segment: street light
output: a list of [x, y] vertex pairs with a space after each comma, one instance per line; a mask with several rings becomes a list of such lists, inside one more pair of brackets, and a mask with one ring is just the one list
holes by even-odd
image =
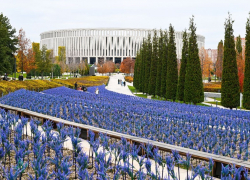
[[216, 67], [214, 68], [215, 72], [215, 83], [216, 81]]

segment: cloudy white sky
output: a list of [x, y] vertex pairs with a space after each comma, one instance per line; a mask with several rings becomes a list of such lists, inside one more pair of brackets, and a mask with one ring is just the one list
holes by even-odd
[[27, 36], [33, 42], [40, 42], [40, 33], [45, 31], [61, 29], [78, 28], [146, 28], [167, 29], [170, 23], [173, 25], [176, 31], [182, 31], [189, 26], [189, 19], [193, 14], [195, 17], [195, 22], [197, 26], [197, 34], [205, 36], [205, 48], [216, 48], [219, 41], [224, 38], [224, 23], [229, 11], [235, 21], [233, 28], [235, 36], [241, 35], [243, 38], [245, 35], [245, 27], [246, 21], [249, 16], [250, 6], [250, 0], [193, 0], [0, 0], [0, 11], [10, 19], [10, 23], [17, 31], [22, 27], [25, 31]]

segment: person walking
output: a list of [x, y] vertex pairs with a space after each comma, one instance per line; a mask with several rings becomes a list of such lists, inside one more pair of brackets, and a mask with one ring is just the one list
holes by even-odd
[[75, 82], [75, 90], [77, 90], [77, 82]]
[[120, 81], [118, 78], [118, 85]]
[[95, 92], [97, 96], [99, 93], [99, 89], [97, 87]]
[[124, 80], [124, 88], [126, 86], [126, 82]]

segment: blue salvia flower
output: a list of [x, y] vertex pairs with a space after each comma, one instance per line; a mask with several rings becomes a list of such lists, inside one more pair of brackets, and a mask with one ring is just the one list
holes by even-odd
[[245, 168], [243, 173], [244, 177], [246, 180], [250, 180], [250, 176], [248, 174], [248, 170], [249, 169]]
[[177, 178], [175, 173], [174, 170], [175, 163], [174, 158], [170, 157], [172, 156], [167, 156], [166, 159], [166, 164], [169, 177], [170, 175], [172, 179], [176, 179]]
[[78, 168], [79, 169], [83, 170], [82, 171], [86, 169], [88, 166], [89, 161], [88, 156], [84, 153], [79, 153], [79, 154], [76, 160]]
[[11, 166], [10, 170], [6, 169], [3, 167], [3, 177], [7, 179], [8, 180], [17, 180], [18, 176], [21, 174], [21, 170], [14, 171], [12, 167]]
[[221, 164], [222, 166], [221, 176], [221, 180], [227, 180], [229, 178], [230, 174], [230, 169], [229, 165], [226, 165], [225, 168], [223, 164]]
[[149, 158], [148, 157], [145, 161], [145, 166], [148, 174], [152, 173], [151, 172], [151, 162]]
[[121, 173], [121, 166], [119, 165], [118, 164], [115, 168], [115, 173], [113, 179], [114, 180], [119, 180], [119, 179], [121, 175], [120, 171]]
[[3, 148], [1, 146], [0, 151], [0, 160], [5, 156], [5, 152]]

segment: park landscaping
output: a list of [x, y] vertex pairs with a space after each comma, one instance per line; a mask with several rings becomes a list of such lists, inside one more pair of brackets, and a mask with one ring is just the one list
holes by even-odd
[[63, 79], [65, 80], [60, 79], [46, 80], [36, 80], [16, 81], [0, 81], [0, 92], [1, 96], [2, 94], [4, 95], [10, 92], [13, 92], [20, 89], [25, 89], [33, 91], [42, 91], [48, 89], [57, 87], [64, 86], [71, 88], [73, 88], [76, 81], [78, 84], [78, 86], [85, 86], [89, 87], [92, 86], [96, 86], [104, 84], [107, 84], [109, 77], [107, 76], [86, 76], [86, 77], [70, 79]]
[[[209, 153], [233, 158], [245, 161], [249, 161], [249, 142], [250, 122], [249, 124], [250, 112], [236, 111], [164, 101], [151, 100], [138, 97], [129, 96], [120, 94], [106, 90], [104, 85], [98, 87], [100, 92], [98, 96], [95, 93], [96, 87], [88, 87], [88, 93], [77, 91], [64, 87], [60, 87], [46, 90], [41, 93], [22, 89], [4, 96], [0, 99], [0, 103], [29, 110], [36, 112], [53, 116], [74, 122], [84, 124], [138, 137], [139, 137]], [[40, 173], [40, 177], [45, 174], [57, 177], [62, 175], [68, 177], [74, 177], [75, 170], [78, 178], [82, 176], [92, 176], [112, 177], [116, 175], [120, 177], [125, 175], [129, 177], [135, 176], [139, 179], [140, 175], [144, 180], [146, 176], [153, 178], [154, 174], [151, 170], [150, 158], [138, 156], [139, 148], [144, 148], [148, 155], [151, 153], [151, 158], [158, 162], [158, 167], [165, 166], [169, 176], [173, 179], [178, 179], [174, 176], [173, 169], [174, 165], [180, 165], [183, 167], [191, 162], [190, 157], [182, 158], [175, 152], [171, 155], [163, 157], [149, 145], [145, 146], [132, 146], [126, 150], [130, 145], [125, 139], [116, 143], [118, 144], [112, 144], [106, 136], [100, 135], [98, 139], [94, 138], [92, 133], [89, 143], [93, 147], [94, 157], [86, 154], [76, 153], [76, 149], [69, 153], [69, 158], [62, 158], [60, 144], [66, 139], [59, 139], [68, 136], [71, 138], [73, 143], [78, 144], [76, 140], [79, 134], [76, 130], [68, 129], [64, 131], [58, 126], [59, 138], [46, 138], [41, 142], [38, 141], [39, 134], [34, 128], [31, 141], [38, 143], [37, 147], [44, 147], [34, 159], [41, 159], [43, 163], [39, 165], [31, 161], [30, 166], [34, 166], [33, 170], [33, 176], [35, 173], [35, 166], [43, 166], [45, 173]], [[209, 177], [211, 172], [210, 166], [207, 163], [206, 170], [202, 171], [203, 166], [196, 165], [187, 167], [187, 169], [191, 169], [196, 172], [195, 176], [202, 176], [203, 171], [205, 176]], [[121, 149], [117, 151], [116, 156], [122, 158], [114, 164], [109, 162], [109, 158], [105, 158], [103, 152], [109, 155], [113, 153], [119, 146]], [[23, 123], [20, 124], [15, 133], [16, 139], [22, 137], [22, 131], [28, 120], [22, 119]], [[134, 163], [141, 161], [141, 165], [142, 169], [133, 169], [133, 166], [128, 161], [129, 157], [133, 159]], [[18, 168], [22, 167], [26, 169], [27, 154], [21, 154], [20, 157], [25, 159], [23, 166], [19, 166], [13, 162], [12, 166]], [[227, 166], [224, 170], [228, 170], [236, 172], [245, 170], [243, 168], [239, 169]], [[42, 157], [48, 157], [47, 151], [47, 146], [55, 155], [47, 159], [40, 158]], [[20, 150], [28, 147], [22, 145], [22, 140], [20, 145], [13, 145]], [[50, 165], [55, 168], [54, 172], [47, 173], [46, 168], [49, 169]], [[6, 128], [1, 131], [9, 138]], [[93, 171], [87, 169], [92, 167], [91, 162], [95, 163]], [[180, 161], [174, 161], [175, 156], [180, 157]], [[102, 152], [96, 150], [100, 147], [104, 148]], [[7, 160], [2, 159], [2, 163], [8, 161], [7, 151]], [[162, 173], [159, 169], [157, 169], [158, 175]], [[59, 148], [53, 147], [52, 144], [56, 144]], [[33, 148], [29, 146], [30, 150], [35, 153]], [[11, 115], [7, 115], [13, 117], [7, 119], [17, 119]], [[19, 151], [11, 150], [12, 154]], [[4, 170], [8, 173], [13, 173], [6, 169]], [[80, 158], [81, 162], [73, 158]], [[54, 163], [59, 161], [60, 166]], [[74, 148], [78, 146], [72, 144]], [[121, 161], [126, 162], [122, 165]], [[46, 127], [44, 131], [50, 128]], [[224, 176], [228, 177], [230, 173]], [[31, 124], [33, 129], [35, 126]], [[34, 156], [32, 153], [30, 157]]]

